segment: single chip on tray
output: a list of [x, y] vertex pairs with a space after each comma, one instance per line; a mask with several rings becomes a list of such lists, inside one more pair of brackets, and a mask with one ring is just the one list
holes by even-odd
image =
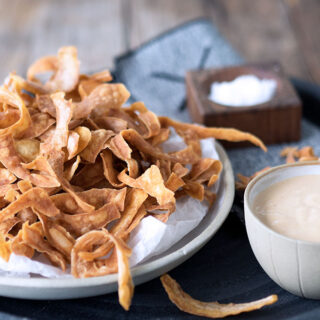
[[248, 312], [256, 310], [268, 305], [275, 303], [278, 299], [277, 295], [271, 295], [265, 298], [250, 302], [246, 303], [233, 304], [235, 303], [221, 304], [217, 301], [211, 302], [205, 302], [197, 300], [193, 298], [189, 295], [183, 291], [179, 284], [172, 278], [167, 274], [166, 274], [161, 277], [161, 281], [164, 288], [167, 293], [170, 300], [182, 311], [192, 314], [205, 317], [212, 318], [221, 318], [226, 317], [232, 315], [236, 315], [244, 312]]

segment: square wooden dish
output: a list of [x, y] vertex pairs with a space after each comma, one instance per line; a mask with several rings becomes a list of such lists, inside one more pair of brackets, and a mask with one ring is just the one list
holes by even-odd
[[[187, 72], [186, 77], [187, 104], [191, 117], [194, 122], [203, 124], [207, 126], [224, 127], [231, 127], [252, 133], [262, 139], [264, 143], [269, 144], [296, 141], [300, 139], [301, 131], [301, 123], [302, 105], [300, 99], [289, 81], [284, 75], [280, 66], [278, 63], [266, 63], [227, 67], [220, 69], [215, 69], [195, 70]], [[208, 99], [211, 83], [216, 82], [231, 81], [239, 76], [250, 74], [255, 75], [261, 79], [274, 79], [277, 83], [277, 89], [272, 99], [259, 105], [238, 107], [231, 107], [215, 103]], [[246, 146], [249, 144], [244, 143], [232, 144], [226, 143], [226, 147], [235, 146]]]

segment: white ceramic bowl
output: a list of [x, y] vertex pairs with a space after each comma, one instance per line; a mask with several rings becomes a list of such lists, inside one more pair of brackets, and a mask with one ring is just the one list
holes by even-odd
[[247, 232], [252, 249], [258, 261], [267, 274], [281, 287], [294, 294], [302, 297], [314, 299], [320, 299], [320, 243], [297, 240], [289, 238], [274, 231], [260, 221], [253, 211], [253, 202], [257, 194], [276, 183], [292, 177], [313, 174], [320, 174], [320, 162], [306, 162], [302, 163], [289, 164], [275, 167], [263, 173], [252, 180], [246, 189], [244, 198], [245, 218]]

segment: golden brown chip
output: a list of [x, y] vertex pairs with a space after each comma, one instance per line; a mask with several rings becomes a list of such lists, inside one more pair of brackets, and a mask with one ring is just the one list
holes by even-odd
[[94, 163], [98, 155], [104, 147], [108, 139], [114, 135], [113, 131], [108, 130], [100, 129], [91, 132], [91, 137], [90, 141], [84, 150], [80, 153], [81, 159], [91, 163]]
[[7, 242], [5, 238], [1, 233], [0, 236], [0, 257], [3, 259], [8, 262], [11, 254], [11, 250], [10, 243], [8, 240]]
[[76, 186], [81, 186], [81, 187], [86, 189], [93, 186], [94, 185], [104, 179], [103, 172], [103, 166], [101, 161], [97, 160], [96, 162], [91, 164], [87, 164], [72, 178], [71, 183]]
[[117, 177], [118, 177], [119, 173], [114, 167], [113, 160], [112, 152], [109, 150], [104, 150], [100, 155], [102, 159], [103, 163], [103, 171], [104, 175], [107, 180], [113, 187], [117, 188], [121, 188], [125, 186], [125, 183], [120, 182]]
[[99, 266], [98, 261], [87, 262], [82, 260], [79, 255], [80, 252], [90, 251], [92, 247], [101, 245], [109, 240], [114, 244], [117, 257], [116, 266], [118, 273], [118, 288], [119, 302], [125, 310], [128, 310], [130, 306], [134, 288], [130, 272], [129, 261], [129, 257], [131, 253], [130, 249], [122, 240], [108, 232], [108, 231], [104, 229], [100, 231], [91, 231], [76, 240], [76, 242], [72, 250], [71, 262], [72, 270], [72, 274], [76, 277], [98, 276], [99, 275], [109, 274], [111, 269], [113, 271], [115, 267], [113, 262], [111, 266], [108, 262], [112, 256], [108, 259], [99, 259], [100, 264]]
[[41, 226], [41, 223], [36, 223], [29, 226], [29, 222], [25, 222], [22, 227], [22, 234], [21, 236], [24, 243], [35, 250], [46, 255], [53, 264], [59, 267], [64, 271], [66, 270], [66, 261], [62, 254], [53, 248], [44, 237], [44, 232]]
[[47, 114], [45, 113], [36, 113], [31, 116], [31, 121], [32, 121], [28, 129], [23, 133], [21, 137], [24, 138], [34, 138], [39, 136], [43, 134], [55, 123], [55, 119], [54, 119]]
[[112, 203], [108, 203], [103, 206], [95, 211], [75, 214], [63, 214], [59, 220], [63, 226], [65, 226], [73, 235], [80, 236], [92, 230], [100, 229], [100, 228], [104, 227], [109, 223], [115, 220], [120, 218], [120, 213], [118, 209], [116, 204]]
[[9, 189], [5, 195], [4, 200], [10, 203], [10, 202], [14, 202], [19, 196], [19, 192], [13, 189]]
[[50, 95], [56, 107], [56, 125], [55, 132], [52, 138], [51, 144], [54, 149], [60, 149], [67, 146], [68, 138], [68, 126], [70, 121], [72, 117], [73, 107], [71, 102], [64, 99], [64, 94], [60, 93], [55, 93], [57, 94]]
[[16, 150], [21, 158], [26, 162], [30, 162], [36, 159], [36, 158], [39, 154], [40, 150], [40, 143], [38, 140], [32, 139], [22, 139], [20, 140], [16, 140], [15, 142], [15, 146]]
[[73, 158], [73, 157], [77, 155], [78, 146], [80, 137], [79, 136], [76, 132], [71, 132], [73, 131], [69, 132], [67, 146], [67, 160], [69, 160]]
[[[161, 127], [157, 116], [152, 112], [148, 110], [142, 102], [137, 102], [133, 104], [125, 111], [136, 111], [130, 114], [134, 115], [134, 119], [140, 122], [144, 125], [144, 132], [143, 137], [146, 139], [151, 138], [157, 136], [160, 132]], [[134, 113], [138, 111], [138, 114]]]
[[165, 187], [164, 182], [158, 167], [153, 165], [148, 169], [138, 178], [134, 179], [130, 177], [123, 171], [118, 175], [118, 179], [122, 182], [129, 186], [133, 188], [138, 188], [143, 190], [151, 196], [156, 198], [160, 205], [164, 205], [168, 203], [175, 203], [174, 192], [173, 192]]
[[283, 149], [282, 150], [280, 154], [281, 157], [286, 157], [286, 163], [293, 163], [297, 161], [315, 161], [320, 159], [314, 154], [314, 149], [310, 146], [306, 146], [299, 150], [297, 147], [287, 147]]
[[161, 128], [159, 134], [153, 137], [152, 137], [150, 142], [153, 146], [157, 146], [166, 141], [169, 139], [171, 133], [169, 128]]
[[17, 179], [15, 175], [13, 174], [8, 170], [4, 168], [0, 168], [0, 185], [5, 185], [10, 184], [16, 181]]
[[8, 123], [8, 126], [0, 129], [0, 135], [12, 134], [15, 138], [22, 134], [27, 130], [31, 123], [31, 118], [29, 113], [23, 101], [18, 94], [11, 92], [5, 87], [0, 87], [0, 103], [9, 105], [13, 107], [18, 109], [20, 113], [20, 116], [18, 120], [12, 124]]
[[262, 173], [270, 169], [270, 167], [268, 166], [258, 171], [251, 176], [249, 177], [247, 177], [239, 173], [237, 176], [239, 180], [237, 181], [236, 182], [236, 189], [239, 190], [245, 190], [245, 189], [251, 180], [257, 176], [261, 173]]
[[38, 74], [44, 73], [49, 71], [53, 71], [57, 70], [58, 66], [58, 60], [56, 56], [46, 56], [41, 58], [34, 63], [28, 68], [27, 73], [27, 80], [35, 82], [39, 82], [35, 76]]
[[48, 114], [54, 118], [56, 118], [56, 108], [49, 94], [46, 95], [37, 95], [36, 98], [36, 104], [38, 108], [42, 113], [40, 114]]
[[36, 74], [51, 71], [55, 72], [54, 73], [50, 80], [44, 85], [45, 89], [51, 92], [55, 92], [60, 91], [69, 92], [73, 90], [76, 86], [78, 82], [80, 73], [79, 72], [79, 62], [77, 56], [77, 48], [69, 46], [71, 47], [62, 47], [58, 53], [58, 57], [45, 57], [35, 62], [28, 70], [28, 80], [33, 81], [38, 81], [35, 77]]
[[169, 154], [163, 152], [157, 148], [154, 147], [148, 142], [136, 131], [132, 129], [127, 129], [129, 130], [124, 130], [120, 132], [120, 133], [125, 140], [134, 146], [139, 150], [148, 155], [152, 156], [153, 158], [172, 161], [173, 163], [190, 164], [197, 162], [199, 160], [199, 156], [196, 154], [191, 146], [189, 146], [184, 150]]
[[41, 188], [32, 188], [23, 194], [15, 201], [11, 203], [6, 207], [0, 211], [0, 222], [4, 221], [4, 220], [13, 216], [18, 212], [26, 208], [32, 207], [36, 209], [44, 215], [49, 216], [57, 216], [60, 212], [56, 207], [45, 191]]
[[17, 184], [8, 184], [4, 185], [0, 185], [0, 197], [4, 197], [8, 191], [12, 189], [14, 190], [18, 190], [18, 188]]
[[[119, 211], [124, 211], [124, 202], [126, 198], [126, 193], [127, 189], [125, 188], [117, 190], [118, 189], [111, 189], [107, 188], [99, 189], [91, 188], [93, 189], [76, 193], [85, 201], [95, 207], [96, 210], [102, 207], [107, 204], [115, 204]], [[67, 193], [61, 193], [51, 196], [51, 199], [54, 203], [61, 211], [72, 214], [79, 213], [83, 212], [71, 195]]]
[[127, 232], [127, 230], [135, 217], [139, 209], [147, 198], [147, 193], [142, 190], [138, 189], [131, 189], [128, 194], [126, 200], [125, 205], [125, 209], [120, 218], [111, 229], [111, 233], [121, 237]]
[[102, 117], [101, 117], [94, 119], [95, 122], [99, 127], [100, 128], [108, 130], [112, 130], [113, 132], [118, 133], [122, 131], [122, 130], [126, 130], [128, 127], [127, 123], [125, 120], [117, 118], [118, 117], [110, 117], [104, 116]]
[[0, 128], [3, 129], [11, 126], [18, 121], [20, 117], [20, 113], [17, 109], [10, 107], [6, 104], [2, 104], [2, 107], [6, 106], [6, 108], [0, 111]]
[[65, 179], [69, 181], [72, 179], [79, 165], [80, 161], [80, 156], [76, 156], [78, 157], [72, 162], [67, 165], [65, 165], [64, 174]]
[[71, 255], [71, 251], [75, 242], [75, 240], [64, 227], [44, 216], [40, 215], [40, 219], [44, 233], [45, 236], [49, 243], [55, 248], [59, 251], [70, 261]]
[[19, 189], [21, 193], [24, 193], [29, 190], [32, 189], [32, 184], [28, 181], [24, 180], [20, 180], [17, 184]]
[[184, 191], [185, 189], [186, 194], [200, 201], [203, 201], [204, 197], [204, 193], [205, 191], [204, 187], [201, 183], [192, 181], [186, 181], [186, 183], [183, 187]]
[[211, 187], [218, 179], [219, 175], [222, 170], [222, 163], [218, 160], [206, 158], [203, 158], [193, 165], [190, 174], [190, 179], [197, 182], [201, 183], [208, 182], [208, 187]]
[[29, 172], [24, 168], [22, 167], [21, 163], [22, 161], [15, 149], [14, 145], [14, 141], [11, 134], [7, 134], [5, 135], [0, 135], [0, 160], [3, 165], [18, 178], [23, 179], [27, 178], [29, 176]]
[[41, 187], [55, 187], [60, 185], [58, 181], [52, 176], [34, 173], [30, 173], [28, 169], [29, 164], [27, 165], [23, 163], [16, 150], [14, 146], [14, 141], [11, 135], [7, 133], [7, 135], [0, 136], [0, 160], [3, 165], [12, 173], [17, 177], [21, 179], [29, 180], [31, 182], [35, 185]]
[[0, 234], [5, 235], [7, 235], [13, 227], [17, 224], [22, 221], [21, 219], [17, 217], [15, 217], [7, 219], [0, 223]]
[[130, 96], [130, 94], [126, 88], [123, 84], [101, 84], [92, 91], [85, 99], [76, 105], [74, 112], [74, 119], [86, 118], [94, 111], [91, 117], [95, 118], [107, 115], [108, 108], [119, 108], [127, 101]]
[[90, 212], [94, 211], [94, 206], [92, 206], [82, 199], [76, 192], [75, 187], [71, 185], [69, 181], [64, 177], [64, 173], [63, 169], [64, 165], [65, 154], [63, 151], [53, 150], [55, 149], [51, 150], [49, 155], [48, 160], [56, 176], [60, 183], [63, 190], [70, 194], [81, 208], [82, 208], [84, 212]]
[[76, 132], [79, 136], [79, 140], [78, 145], [77, 154], [84, 150], [88, 145], [92, 137], [91, 131], [86, 127], [81, 126], [74, 128], [74, 132]]
[[232, 315], [236, 315], [243, 312], [248, 312], [259, 309], [267, 305], [275, 303], [278, 299], [277, 295], [271, 295], [265, 298], [247, 303], [242, 303], [236, 304], [232, 303], [226, 304], [221, 304], [217, 302], [203, 302], [195, 299], [183, 291], [179, 284], [167, 274], [165, 274], [160, 278], [163, 286], [168, 295], [169, 299], [182, 311], [191, 314], [211, 318], [221, 318]]
[[108, 82], [112, 80], [112, 76], [109, 70], [102, 70], [104, 71], [97, 72], [89, 76], [90, 79], [93, 80], [100, 82]]
[[11, 249], [13, 253], [27, 257], [31, 259], [33, 257], [34, 253], [34, 249], [25, 243], [22, 238], [22, 229], [20, 229], [17, 235], [12, 239], [11, 244]]
[[235, 142], [244, 141], [248, 141], [261, 148], [262, 150], [267, 151], [267, 149], [263, 142], [260, 139], [249, 133], [240, 131], [235, 129], [227, 128], [209, 128], [196, 125], [192, 124], [182, 123], [171, 119], [167, 117], [158, 117], [162, 127], [172, 127], [178, 130], [184, 131], [188, 129], [196, 133], [199, 139], [214, 138], [219, 140], [223, 140]]
[[[13, 91], [18, 92], [20, 96], [24, 96], [25, 98], [26, 94], [22, 91], [26, 90], [25, 91], [35, 94], [47, 94], [48, 92], [43, 86], [43, 85], [38, 82], [26, 80], [19, 76], [14, 74], [15, 73], [10, 73], [9, 77], [14, 87]], [[30, 98], [30, 95], [27, 96]]]
[[[142, 219], [140, 209], [147, 198], [147, 194], [143, 190], [135, 189], [131, 189], [129, 192], [125, 201], [125, 211], [121, 214], [121, 218], [112, 226], [111, 231], [112, 234], [122, 239], [128, 235], [129, 230], [133, 228], [134, 222], [138, 215]], [[91, 261], [105, 255], [110, 251], [112, 247], [111, 241], [104, 243], [98, 248], [91, 252], [81, 253], [81, 258], [87, 261]], [[143, 209], [145, 211], [144, 206]]]

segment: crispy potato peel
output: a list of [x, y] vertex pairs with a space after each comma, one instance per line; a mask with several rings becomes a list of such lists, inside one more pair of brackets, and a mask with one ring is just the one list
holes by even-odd
[[246, 303], [242, 303], [236, 304], [232, 303], [226, 304], [221, 304], [217, 302], [203, 302], [195, 299], [183, 291], [179, 284], [172, 278], [168, 274], [164, 274], [160, 279], [164, 288], [167, 293], [170, 300], [182, 311], [191, 314], [211, 318], [221, 318], [226, 317], [232, 315], [236, 315], [244, 312], [248, 312], [259, 309], [265, 306], [275, 303], [278, 299], [277, 295], [271, 295], [265, 298], [258, 300]]
[[[265, 150], [264, 144], [255, 136], [233, 129], [209, 128], [177, 122], [166, 117], [158, 117], [140, 101], [124, 107], [131, 95], [123, 83], [109, 83], [113, 79], [108, 69], [91, 75], [80, 74], [78, 56], [76, 47], [61, 47], [56, 56], [43, 57], [29, 67], [26, 80], [11, 72], [5, 85], [0, 86], [0, 256], [7, 262], [12, 252], [30, 258], [39, 254], [47, 256], [53, 264], [65, 271], [70, 266], [73, 277], [92, 277], [118, 273], [119, 301], [125, 310], [129, 309], [133, 292], [129, 261], [131, 250], [126, 244], [132, 231], [137, 228], [144, 217], [153, 216], [165, 223], [176, 208], [177, 199], [186, 196], [214, 204], [217, 195], [210, 189], [218, 181], [223, 165], [218, 159], [202, 158], [200, 139], [212, 137], [232, 141], [248, 140]], [[173, 130], [181, 137], [185, 144], [183, 149], [166, 152], [163, 144], [169, 140]], [[300, 153], [307, 157], [313, 156], [309, 149]], [[44, 80], [44, 74], [50, 72], [50, 77]]]

